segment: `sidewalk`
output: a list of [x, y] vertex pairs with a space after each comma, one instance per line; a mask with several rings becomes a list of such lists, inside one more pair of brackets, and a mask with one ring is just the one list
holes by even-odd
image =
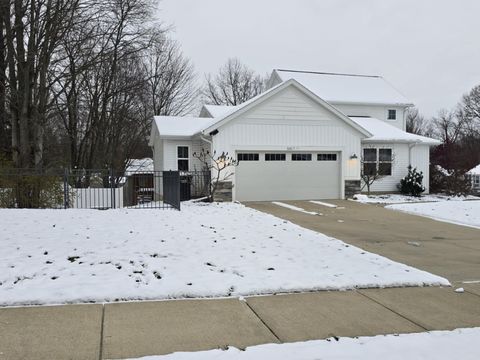
[[[0, 308], [0, 360], [33, 359], [117, 359], [175, 352], [213, 349], [229, 345], [241, 348], [265, 343], [301, 341], [338, 336], [364, 336], [393, 333], [420, 332], [430, 330], [448, 330], [464, 327], [480, 327], [480, 234], [478, 230], [440, 222], [384, 209], [380, 206], [370, 206], [344, 201], [335, 201], [342, 209], [323, 208], [324, 217], [312, 216], [265, 203], [251, 204], [255, 208], [292, 221], [302, 226], [330, 235], [367, 250], [448, 278], [454, 285], [450, 288], [401, 288], [309, 293], [253, 297], [242, 300], [234, 299], [190, 300], [34, 307]], [[306, 202], [293, 202], [306, 209], [318, 211], [318, 207]], [[459, 287], [465, 288], [465, 292], [457, 293], [453, 290]]]
[[301, 341], [338, 336], [365, 336], [381, 334], [417, 332], [480, 326], [480, 284], [471, 284], [464, 293], [455, 293], [453, 288], [413, 288], [379, 289], [339, 292], [323, 292], [253, 297], [241, 301], [237, 299], [188, 300], [171, 301], [76, 305], [12, 308], [0, 308], [0, 359], [115, 359], [167, 353], [178, 351], [194, 351], [212, 349], [229, 345], [241, 348], [265, 343]]

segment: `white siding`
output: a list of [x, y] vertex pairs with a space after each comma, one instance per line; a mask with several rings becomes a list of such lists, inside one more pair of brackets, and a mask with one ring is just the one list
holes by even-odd
[[[391, 144], [386, 143], [382, 144], [364, 144], [362, 148], [392, 148], [394, 159], [392, 169], [392, 175], [380, 179], [374, 182], [371, 187], [371, 192], [397, 192], [398, 190], [397, 186], [402, 178], [406, 176], [408, 172], [408, 167], [410, 164], [418, 170], [423, 172], [424, 175], [423, 184], [426, 188], [426, 194], [429, 190], [429, 147], [425, 145], [417, 145], [412, 147], [408, 144]], [[364, 188], [364, 192], [366, 192], [366, 188]]]
[[[405, 131], [405, 108], [403, 107], [371, 105], [359, 105], [341, 104], [337, 104], [333, 103], [333, 105], [343, 113], [348, 116], [367, 116], [382, 120], [393, 126]], [[396, 121], [387, 120], [388, 114], [389, 109], [397, 111]]]
[[423, 145], [417, 145], [411, 148], [411, 163], [412, 167], [416, 167], [418, 171], [423, 171], [423, 184], [426, 188], [425, 193], [429, 193], [429, 168], [430, 150], [429, 146]]
[[359, 160], [348, 160], [353, 153], [360, 157], [362, 135], [335, 115], [325, 108], [312, 100], [295, 88], [289, 87], [242, 115], [221, 127], [218, 134], [213, 137], [214, 149], [218, 152], [225, 151], [232, 155], [239, 150], [280, 150], [284, 151], [301, 150], [336, 151], [342, 153], [341, 171], [345, 180], [359, 180], [360, 176]]

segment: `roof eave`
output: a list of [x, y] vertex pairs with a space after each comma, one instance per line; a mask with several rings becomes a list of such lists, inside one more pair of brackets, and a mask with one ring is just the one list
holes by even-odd
[[385, 138], [383, 139], [379, 138], [371, 139], [367, 138], [362, 140], [362, 142], [375, 143], [395, 143], [412, 144], [423, 145], [436, 146], [441, 144], [441, 142], [433, 139], [431, 140], [433, 141], [410, 140], [404, 139], [389, 139]]
[[416, 106], [412, 103], [398, 103], [378, 102], [363, 102], [357, 101], [359, 102], [351, 101], [346, 101], [330, 100], [326, 100], [330, 103], [334, 105], [357, 105], [378, 106], [382, 106], [403, 107], [409, 107]]

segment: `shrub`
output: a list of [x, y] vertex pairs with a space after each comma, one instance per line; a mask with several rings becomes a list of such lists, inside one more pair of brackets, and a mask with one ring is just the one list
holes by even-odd
[[438, 193], [444, 193], [451, 196], [455, 196], [466, 195], [471, 192], [471, 183], [466, 175], [466, 170], [457, 169], [449, 170], [444, 169], [437, 165], [431, 165], [430, 170], [430, 188], [431, 192]]
[[402, 194], [418, 197], [425, 191], [425, 187], [422, 185], [423, 177], [423, 172], [418, 172], [416, 168], [412, 168], [412, 166], [408, 166], [408, 173], [400, 182], [399, 189]]

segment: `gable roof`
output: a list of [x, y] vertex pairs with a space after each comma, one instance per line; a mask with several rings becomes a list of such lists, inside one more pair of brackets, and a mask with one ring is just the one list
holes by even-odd
[[223, 115], [214, 119], [218, 121], [213, 122], [201, 132], [207, 134], [228, 122], [266, 100], [277, 93], [290, 86], [292, 86], [296, 88], [316, 102], [334, 114], [349, 125], [365, 136], [369, 138], [372, 134], [367, 130], [363, 128], [353, 121], [348, 117], [293, 78], [279, 84], [273, 87], [251, 99], [239, 105], [234, 107]]
[[370, 132], [372, 136], [361, 141], [366, 142], [396, 142], [413, 143], [429, 145], [436, 145], [441, 144], [439, 140], [434, 139], [410, 133], [404, 131], [398, 128], [378, 119], [369, 117], [350, 117], [353, 121], [363, 128]]
[[215, 119], [209, 118], [193, 117], [171, 116], [154, 116], [154, 121], [159, 133], [163, 137], [190, 137], [198, 133], [215, 121]]
[[322, 99], [331, 103], [359, 104], [412, 106], [413, 104], [381, 76], [362, 75], [304, 71], [275, 69], [273, 72], [269, 82], [272, 85], [290, 79], [295, 79], [313, 92]]
[[203, 109], [204, 109], [209, 113], [211, 117], [220, 117], [225, 115], [233, 110], [237, 106], [217, 105], [203, 105]]

